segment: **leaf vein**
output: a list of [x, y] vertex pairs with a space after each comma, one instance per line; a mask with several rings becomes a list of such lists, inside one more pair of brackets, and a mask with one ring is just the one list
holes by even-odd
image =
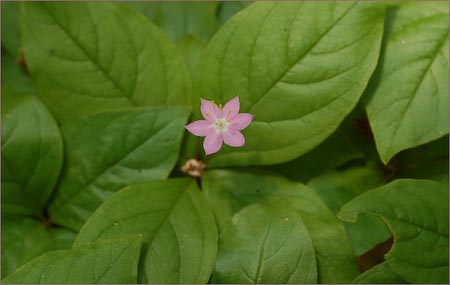
[[295, 60], [293, 65], [292, 65], [281, 73], [266, 89], [257, 100], [250, 108], [247, 112], [252, 112], [254, 108], [264, 97], [267, 93], [271, 91], [284, 76], [296, 65], [319, 43], [322, 38], [334, 28], [336, 24], [338, 24], [355, 6], [359, 3], [357, 2], [356, 2], [344, 13], [329, 27], [321, 34], [318, 37], [304, 53], [300, 54], [296, 60]]
[[116, 89], [120, 91], [125, 98], [133, 105], [137, 105], [126, 93], [117, 83], [105, 69], [96, 61], [94, 59], [81, 44], [76, 38], [72, 36], [66, 28], [59, 22], [57, 20], [54, 15], [45, 8], [43, 8], [46, 12], [53, 20], [54, 22], [67, 36], [85, 55], [89, 60], [89, 61], [93, 63], [101, 72], [113, 85]]

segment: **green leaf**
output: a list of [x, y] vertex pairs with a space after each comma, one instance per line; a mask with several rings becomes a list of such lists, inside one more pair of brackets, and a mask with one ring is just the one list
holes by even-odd
[[271, 166], [267, 169], [283, 174], [287, 178], [295, 181], [306, 182], [325, 171], [339, 166], [354, 159], [363, 158], [363, 154], [339, 128], [337, 131], [317, 147], [311, 151], [291, 161], [281, 164]]
[[376, 142], [378, 153], [385, 164], [399, 151], [426, 143], [448, 134], [448, 27], [449, 7], [447, 2], [412, 2], [403, 4], [396, 7], [391, 7], [388, 19], [390, 20], [383, 42], [383, 47], [379, 66], [369, 87], [371, 98], [367, 105], [367, 111]]
[[218, 22], [215, 16], [218, 3], [214, 2], [171, 1], [153, 2], [127, 2], [124, 3], [142, 13], [165, 32], [172, 40], [176, 41], [186, 36], [193, 35], [198, 36], [207, 42], [216, 31], [218, 27]]
[[390, 267], [406, 280], [411, 283], [448, 283], [449, 269], [448, 264], [448, 226], [449, 222], [448, 211], [448, 186], [437, 182], [425, 180], [399, 179], [379, 188], [367, 192], [359, 196], [345, 205], [338, 215], [341, 219], [352, 222], [356, 221], [357, 215], [363, 213], [381, 216], [388, 224], [394, 235], [395, 242], [392, 248], [385, 258]]
[[[195, 73], [196, 67], [206, 48], [206, 42], [195, 36], [187, 36], [182, 38], [176, 42], [177, 46], [183, 55], [187, 65], [192, 76]], [[196, 100], [195, 103], [199, 103]]]
[[222, 1], [224, 2], [220, 2], [218, 10], [218, 15], [221, 26], [222, 25], [226, 22], [233, 16], [241, 10], [253, 3], [254, 2], [246, 1]]
[[172, 179], [155, 181], [130, 186], [122, 190], [108, 200], [93, 214], [80, 231], [74, 246], [78, 247], [88, 242], [130, 234], [139, 234], [143, 236], [144, 244], [139, 273], [139, 283], [207, 283], [213, 269], [217, 251], [217, 232], [212, 213], [194, 181], [190, 179]]
[[373, 267], [367, 271], [358, 276], [352, 283], [357, 284], [406, 284], [407, 282], [392, 269], [387, 262], [383, 262]]
[[239, 94], [240, 99], [240, 111], [256, 115], [252, 123], [244, 132], [247, 144], [241, 148], [224, 147], [221, 152], [211, 157], [209, 166], [260, 165], [280, 163], [294, 159], [318, 145], [334, 132], [341, 122], [356, 104], [376, 66], [380, 46], [383, 27], [384, 7], [382, 3], [372, 2], [309, 2], [260, 2], [252, 4], [232, 18], [217, 34], [208, 46], [205, 56], [199, 64], [194, 89], [199, 97], [210, 99], [222, 104]]
[[[13, 56], [9, 54], [2, 54], [1, 65], [1, 79], [2, 87], [1, 85], [2, 90], [5, 89], [20, 93], [34, 93], [34, 88], [33, 88], [31, 79], [28, 74], [26, 74], [22, 67], [17, 64]], [[13, 3], [12, 1], [7, 3]]]
[[16, 218], [9, 217], [2, 220], [2, 246], [1, 250], [2, 262], [2, 278], [4, 278], [12, 273], [16, 269], [30, 260], [49, 251], [61, 249], [67, 249], [71, 247], [77, 233], [61, 228], [48, 228], [42, 223], [30, 218]]
[[109, 284], [136, 283], [137, 270], [141, 247], [141, 238], [135, 237], [127, 237], [129, 238], [114, 239], [90, 244], [76, 249], [66, 250], [60, 250], [47, 253], [27, 263], [1, 282], [4, 284], [49, 284], [55, 283], [74, 284], [78, 283], [91, 284]]
[[[333, 214], [337, 214], [343, 205], [365, 191], [383, 185], [383, 176], [381, 172], [369, 166], [358, 167], [350, 168], [343, 171], [331, 171], [323, 174], [311, 180], [307, 185], [317, 192], [324, 202], [331, 210]], [[355, 254], [358, 256], [368, 251], [373, 248], [378, 244], [387, 240], [391, 235], [391, 233], [386, 225], [379, 217], [369, 216], [363, 216], [358, 219], [357, 223], [344, 223], [344, 226], [351, 240]]]
[[94, 210], [115, 192], [127, 185], [150, 180], [167, 178], [177, 160], [184, 128], [188, 115], [186, 111], [178, 107], [150, 107], [131, 110], [108, 112], [86, 117], [65, 126], [62, 130], [66, 155], [62, 176], [58, 189], [49, 209], [50, 214], [54, 222], [78, 231]]
[[2, 191], [2, 213], [34, 215], [39, 215], [44, 208], [52, 192], [61, 169], [63, 154], [63, 148], [62, 141], [58, 126], [44, 105], [33, 95], [15, 93], [3, 88], [2, 97]]
[[254, 173], [239, 171], [216, 170], [207, 172], [202, 181], [203, 191], [214, 212], [219, 229], [221, 232], [234, 214], [244, 207], [254, 203], [261, 203], [274, 197], [280, 197], [286, 199], [299, 213], [312, 239], [317, 261], [318, 283], [341, 283], [350, 282], [358, 274], [350, 242], [342, 225], [323, 203], [316, 193], [302, 184], [289, 181], [283, 178], [270, 175], [266, 173]]
[[129, 8], [117, 3], [97, 2], [28, 2], [22, 4], [21, 19], [26, 59], [38, 92], [59, 121], [64, 123], [77, 117], [103, 111], [127, 107], [147, 105], [155, 106], [174, 105], [190, 105], [188, 73], [183, 61], [176, 48], [163, 33], [143, 16]]
[[[14, 57], [17, 57], [19, 53], [19, 49], [21, 46], [20, 32], [19, 23], [19, 2], [6, 2], [2, 4], [1, 15], [1, 35], [2, 33], [1, 41], [1, 45], [8, 53]], [[4, 55], [2, 52], [2, 58]]]
[[310, 234], [303, 223], [300, 214], [287, 202], [281, 198], [263, 206], [256, 204], [246, 207], [233, 216], [231, 222], [221, 234], [218, 254], [214, 273], [212, 279], [213, 283], [247, 283], [258, 284], [271, 283], [275, 284], [296, 283], [317, 283], [317, 277], [316, 260]]

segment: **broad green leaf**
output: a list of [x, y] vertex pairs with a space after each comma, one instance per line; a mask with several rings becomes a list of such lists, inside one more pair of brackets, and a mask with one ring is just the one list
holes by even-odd
[[388, 224], [394, 235], [395, 242], [391, 250], [386, 254], [385, 258], [390, 267], [408, 282], [415, 283], [448, 283], [449, 270], [448, 239], [449, 210], [448, 201], [448, 186], [438, 182], [426, 180], [399, 179], [379, 188], [367, 192], [359, 196], [345, 205], [337, 216], [346, 221], [355, 222], [359, 213], [364, 213], [381, 216]]
[[449, 137], [445, 135], [445, 137], [419, 147], [402, 151], [398, 156], [399, 171], [398, 176], [404, 178], [417, 178], [434, 180], [448, 184], [449, 178]]
[[[22, 93], [34, 93], [31, 79], [28, 74], [24, 71], [22, 67], [17, 64], [16, 61], [12, 55], [5, 53], [7, 54], [2, 54], [1, 63], [1, 86], [2, 90], [7, 89], [15, 92]], [[11, 1], [7, 3], [12, 3]]]
[[[1, 45], [8, 53], [14, 57], [17, 57], [19, 53], [19, 49], [21, 46], [20, 32], [19, 23], [19, 2], [3, 2], [1, 9], [1, 35], [2, 33], [1, 41]], [[4, 55], [2, 52], [2, 59]]]
[[260, 284], [270, 283], [274, 284], [317, 283], [316, 259], [310, 235], [297, 211], [286, 201], [281, 198], [263, 206], [256, 204], [251, 205], [243, 209], [233, 216], [231, 223], [221, 232], [218, 254], [215, 269], [212, 278], [213, 283], [229, 283]]
[[193, 35], [198, 36], [207, 42], [216, 31], [218, 27], [218, 22], [215, 16], [218, 3], [216, 2], [171, 1], [149, 2], [127, 2], [125, 4], [142, 13], [165, 32], [172, 40], [176, 41], [186, 36]]
[[223, 1], [219, 3], [218, 11], [218, 15], [221, 26], [222, 25], [226, 22], [234, 15], [251, 4], [253, 3], [249, 1]]
[[[343, 171], [330, 171], [312, 179], [307, 185], [315, 191], [335, 215], [339, 212], [342, 206], [360, 194], [366, 191], [377, 187], [383, 185], [383, 176], [381, 172], [369, 166], [349, 168]], [[344, 226], [351, 240], [355, 254], [358, 256], [368, 251], [373, 248], [378, 244], [387, 240], [392, 235], [387, 226], [379, 217], [369, 216], [361, 216], [356, 223], [348, 223], [344, 222]]]
[[406, 284], [407, 282], [392, 269], [387, 262], [383, 262], [373, 267], [367, 271], [358, 276], [352, 283], [357, 284]]
[[188, 116], [188, 112], [178, 107], [149, 107], [130, 110], [109, 112], [85, 117], [62, 128], [66, 156], [61, 179], [58, 189], [49, 209], [53, 222], [78, 231], [94, 210], [115, 192], [127, 185], [150, 180], [167, 178], [177, 160], [184, 128], [183, 128]]
[[48, 228], [43, 223], [33, 219], [27, 218], [21, 218], [3, 217], [2, 222], [2, 245], [1, 249], [2, 263], [2, 278], [4, 278], [12, 273], [16, 269], [30, 260], [49, 251], [60, 249], [66, 249], [71, 248], [72, 244], [76, 237], [76, 233], [63, 228]]
[[447, 2], [422, 2], [403, 3], [397, 7], [392, 7], [387, 28], [386, 35], [383, 40], [383, 47], [378, 68], [370, 85], [370, 99], [367, 105], [367, 111], [377, 146], [378, 153], [385, 164], [399, 151], [426, 143], [448, 134], [448, 59], [449, 7]]
[[358, 274], [350, 242], [342, 225], [321, 200], [319, 196], [312, 190], [302, 184], [289, 181], [281, 177], [272, 176], [265, 173], [254, 173], [239, 171], [214, 170], [206, 173], [202, 180], [203, 191], [214, 212], [219, 229], [221, 232], [234, 214], [246, 206], [255, 203], [262, 203], [274, 197], [284, 198], [298, 211], [311, 237], [317, 260], [318, 283], [341, 283], [350, 282]]
[[65, 123], [77, 117], [98, 112], [126, 107], [149, 105], [153, 106], [176, 105], [190, 105], [188, 72], [175, 46], [161, 31], [142, 15], [118, 3], [94, 2], [27, 2], [22, 4], [21, 16], [23, 40], [27, 62], [38, 92], [59, 121]]
[[3, 284], [50, 284], [55, 283], [74, 284], [78, 283], [85, 284], [113, 284], [136, 283], [137, 279], [137, 272], [141, 246], [141, 238], [135, 237], [129, 237], [120, 239], [113, 239], [90, 244], [76, 249], [52, 251], [34, 259], [24, 265], [2, 281]]
[[130, 234], [139, 234], [143, 236], [144, 243], [139, 273], [139, 283], [207, 283], [213, 269], [217, 251], [217, 232], [212, 213], [193, 179], [172, 179], [148, 182], [127, 187], [106, 201], [91, 217], [82, 228], [75, 242], [75, 247], [94, 241]]
[[62, 139], [57, 124], [48, 111], [38, 98], [32, 95], [15, 93], [3, 88], [2, 97], [2, 176], [2, 213], [39, 215], [44, 208], [52, 192], [61, 169], [63, 154]]
[[317, 147], [311, 151], [291, 161], [281, 164], [270, 166], [269, 169], [282, 174], [287, 178], [295, 181], [306, 182], [325, 171], [339, 166], [354, 159], [363, 158], [363, 154], [339, 128], [337, 131]]
[[[187, 36], [178, 40], [176, 43], [177, 46], [183, 55], [190, 72], [192, 76], [195, 72], [196, 67], [206, 48], [206, 42], [195, 36]], [[195, 103], [199, 103], [196, 100]]]
[[251, 5], [239, 13], [226, 23], [209, 44], [206, 53], [199, 65], [194, 87], [197, 96], [207, 99], [213, 99], [218, 103], [223, 103], [238, 95], [240, 99], [240, 111], [255, 114], [254, 122], [242, 132], [246, 138], [246, 146], [239, 148], [224, 147], [218, 154], [211, 157], [209, 166], [256, 165], [264, 165], [285, 162], [296, 158], [318, 145], [334, 132], [341, 122], [357, 103], [377, 63], [383, 27], [384, 7], [382, 3], [374, 2], [287, 2], [259, 2]]

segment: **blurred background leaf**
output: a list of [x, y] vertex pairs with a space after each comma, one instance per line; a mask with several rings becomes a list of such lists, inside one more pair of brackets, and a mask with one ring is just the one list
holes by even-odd
[[2, 187], [2, 213], [41, 216], [53, 190], [60, 172], [63, 160], [63, 144], [58, 125], [45, 107], [35, 95], [16, 93], [2, 88]]
[[[1, 12], [2, 10], [1, 25], [1, 43], [2, 49], [6, 50], [15, 60], [19, 55], [19, 49], [22, 47], [21, 42], [19, 22], [19, 2], [10, 1], [8, 2], [2, 3]], [[2, 54], [2, 61], [3, 59], [3, 52]]]
[[219, 3], [212, 1], [206, 2], [172, 1], [148, 2], [140, 2], [126, 1], [125, 4], [140, 12], [144, 15], [164, 31], [174, 42], [186, 36], [196, 36], [207, 42], [215, 33], [219, 26], [216, 16], [216, 11]]
[[2, 254], [2, 279], [9, 275], [21, 266], [30, 260], [47, 252], [60, 249], [70, 249], [77, 233], [63, 228], [51, 228], [42, 222], [29, 218], [22, 218], [7, 216], [2, 216], [2, 246], [1, 250]]
[[[325, 203], [335, 215], [338, 213], [342, 206], [354, 198], [368, 190], [375, 188], [383, 184], [383, 173], [370, 166], [362, 166], [347, 169], [340, 171], [333, 171], [327, 172], [309, 181], [308, 186], [316, 191]], [[386, 224], [378, 217], [364, 215], [359, 217], [356, 223], [348, 223], [344, 222], [344, 226], [350, 238], [355, 254], [359, 256], [373, 248], [378, 244], [387, 240], [392, 235]]]
[[110, 284], [114, 283], [121, 284], [132, 284], [137, 282], [137, 270], [141, 247], [141, 237], [132, 237], [117, 239], [113, 239], [90, 244], [76, 249], [52, 251], [42, 255], [32, 260], [21, 267], [1, 282], [4, 284], [60, 284], [64, 283], [71, 284]]

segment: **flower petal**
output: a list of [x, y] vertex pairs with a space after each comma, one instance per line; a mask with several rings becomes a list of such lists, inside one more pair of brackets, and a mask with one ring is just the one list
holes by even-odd
[[228, 130], [227, 132], [223, 132], [222, 134], [225, 145], [226, 144], [233, 147], [240, 147], [244, 145], [245, 145], [245, 139], [243, 135], [239, 131], [233, 130]]
[[239, 113], [240, 105], [238, 96], [235, 97], [225, 104], [222, 110], [222, 115], [226, 118], [231, 120]]
[[206, 136], [211, 129], [212, 125], [211, 123], [205, 120], [199, 120], [186, 125], [185, 127], [188, 131], [197, 136]]
[[203, 145], [206, 155], [212, 154], [218, 152], [220, 149], [222, 145], [222, 135], [213, 130], [208, 133], [204, 140]]
[[230, 124], [232, 128], [236, 130], [240, 130], [244, 129], [250, 124], [253, 119], [254, 115], [246, 113], [239, 113], [241, 114], [237, 114], [231, 121]]
[[220, 116], [220, 110], [217, 105], [212, 102], [207, 100], [201, 99], [201, 112], [204, 118], [208, 121], [213, 121], [218, 117]]

